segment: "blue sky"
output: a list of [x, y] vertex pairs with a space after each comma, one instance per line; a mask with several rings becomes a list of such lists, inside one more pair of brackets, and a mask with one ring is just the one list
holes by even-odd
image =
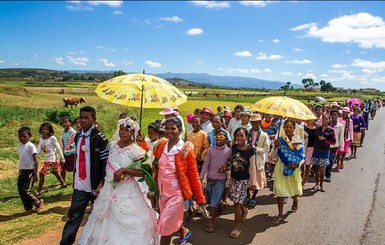
[[311, 77], [316, 81], [325, 80], [337, 87], [354, 88], [363, 88], [372, 87], [385, 91], [385, 2], [379, 1], [238, 1], [225, 2], [221, 1], [140, 1], [85, 1], [5, 2], [1, 1], [0, 6], [0, 68], [43, 68], [59, 70], [123, 70], [127, 72], [140, 72], [144, 69], [150, 74], [167, 72], [186, 73], [206, 73], [223, 76], [243, 76], [284, 82], [301, 83], [303, 78]]

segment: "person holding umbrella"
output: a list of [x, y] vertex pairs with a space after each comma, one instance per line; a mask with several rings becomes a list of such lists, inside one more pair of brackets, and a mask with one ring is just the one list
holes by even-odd
[[[304, 161], [304, 156], [303, 147], [298, 136], [294, 134], [295, 128], [295, 120], [289, 119], [284, 122], [284, 134], [274, 141], [274, 147], [273, 158], [278, 156], [276, 165], [274, 171], [274, 175], [273, 194], [277, 196], [278, 215], [273, 218], [272, 222], [275, 224], [281, 223], [284, 219], [283, 213], [284, 201], [286, 197], [293, 197], [293, 202], [291, 210], [295, 212], [298, 208], [298, 196], [302, 196], [302, 181], [299, 167]], [[301, 143], [297, 146], [295, 148], [293, 144], [297, 144]]]

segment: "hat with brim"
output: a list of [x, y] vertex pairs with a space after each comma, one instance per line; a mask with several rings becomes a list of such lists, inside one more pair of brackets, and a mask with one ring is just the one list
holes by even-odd
[[250, 110], [245, 108], [244, 110], [240, 112], [240, 115], [245, 114], [243, 115], [248, 115], [250, 118], [251, 114], [251, 111]]
[[201, 111], [200, 113], [202, 114], [203, 113], [207, 113], [211, 115], [214, 115], [213, 111], [209, 108], [208, 107], [204, 107]]
[[260, 114], [252, 114], [250, 120], [250, 122], [262, 121], [262, 118]]
[[159, 112], [160, 115], [175, 115], [175, 112], [173, 108], [171, 107], [166, 107], [165, 106], [164, 111]]
[[339, 106], [337, 102], [333, 102], [329, 105], [332, 106], [338, 107]]
[[232, 115], [229, 111], [225, 111], [223, 115], [223, 117], [228, 117], [232, 118]]
[[343, 112], [349, 112], [350, 114], [351, 111], [349, 107], [344, 107], [342, 111]]

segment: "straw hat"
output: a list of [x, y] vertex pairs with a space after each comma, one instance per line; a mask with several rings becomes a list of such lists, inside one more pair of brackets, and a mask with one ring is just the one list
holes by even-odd
[[260, 114], [252, 114], [250, 120], [250, 122], [261, 121], [262, 121], [262, 118]]

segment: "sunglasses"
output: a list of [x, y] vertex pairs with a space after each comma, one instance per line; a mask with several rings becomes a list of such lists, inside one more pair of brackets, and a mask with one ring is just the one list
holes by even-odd
[[220, 135], [214, 137], [217, 139], [226, 139], [226, 136]]

